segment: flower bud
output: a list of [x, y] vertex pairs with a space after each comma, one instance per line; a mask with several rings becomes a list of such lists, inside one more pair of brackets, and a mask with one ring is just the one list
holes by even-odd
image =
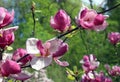
[[21, 70], [20, 66], [17, 62], [10, 60], [6, 60], [1, 66], [1, 72], [2, 76], [9, 76], [11, 74], [16, 74], [21, 72]]
[[51, 17], [50, 23], [51, 27], [55, 29], [56, 30], [61, 31], [59, 32], [63, 32], [67, 30], [68, 30], [68, 29], [70, 25], [71, 20], [70, 19], [69, 15], [67, 15], [67, 13], [63, 10], [59, 10], [54, 17]]
[[14, 38], [14, 33], [13, 32], [18, 29], [17, 25], [16, 27], [13, 27], [5, 29], [0, 30], [0, 48], [4, 49], [5, 47], [10, 45], [14, 42], [15, 36]]
[[7, 9], [6, 9], [2, 7], [0, 7], [0, 28], [2, 28], [12, 23], [12, 22], [14, 18], [14, 10], [11, 11], [13, 12], [8, 12]]
[[111, 44], [112, 43], [114, 45], [116, 45], [120, 40], [120, 33], [118, 32], [112, 32], [108, 34], [108, 38]]

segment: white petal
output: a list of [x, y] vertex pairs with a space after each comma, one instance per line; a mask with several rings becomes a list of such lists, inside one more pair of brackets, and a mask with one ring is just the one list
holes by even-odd
[[0, 82], [3, 82], [3, 78], [1, 76], [0, 78]]
[[3, 60], [11, 59], [13, 54], [14, 53], [3, 53], [2, 61]]
[[46, 67], [51, 64], [52, 60], [52, 56], [50, 57], [42, 57], [40, 58], [34, 57], [30, 63], [32, 68], [36, 70], [39, 70]]
[[36, 38], [28, 38], [26, 42], [26, 49], [29, 55], [30, 54], [39, 54], [40, 52], [37, 47], [37, 43], [38, 39]]

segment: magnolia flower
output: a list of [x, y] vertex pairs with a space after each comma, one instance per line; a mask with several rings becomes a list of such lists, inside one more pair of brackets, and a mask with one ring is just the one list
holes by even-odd
[[62, 66], [66, 66], [70, 65], [66, 62], [64, 61], [62, 62], [58, 59], [60, 58], [67, 52], [68, 48], [68, 47], [67, 43], [65, 43], [60, 39], [54, 39], [56, 38], [46, 41], [43, 45], [42, 41], [35, 38], [29, 38], [26, 43], [26, 49], [28, 53], [36, 55], [31, 61], [31, 65], [33, 69], [39, 70], [51, 64], [52, 60], [53, 59], [54, 59], [56, 63]]
[[0, 7], [0, 28], [4, 27], [10, 24], [10, 22], [11, 24], [14, 18], [14, 10], [11, 11], [13, 12], [8, 12], [7, 9], [6, 9], [2, 7]]
[[107, 70], [109, 74], [109, 75], [114, 76], [120, 76], [120, 66], [112, 66], [112, 69], [109, 65], [105, 65], [105, 67]]
[[86, 72], [88, 72], [96, 69], [99, 65], [100, 64], [95, 57], [96, 56], [92, 56], [94, 55], [92, 54], [91, 54], [87, 56], [86, 54], [80, 62], [82, 65], [83, 70]]
[[108, 38], [110, 42], [114, 45], [116, 45], [119, 41], [120, 43], [120, 33], [118, 32], [112, 32], [108, 34]]
[[101, 14], [98, 14], [95, 10], [86, 8], [82, 8], [80, 12], [79, 13], [78, 17], [76, 19], [77, 24], [80, 26], [82, 26], [82, 28], [87, 29], [99, 31], [104, 30], [107, 26], [107, 22], [104, 20], [108, 17]]
[[105, 76], [103, 72], [101, 72], [98, 74], [97, 72], [93, 72], [91, 71], [86, 74], [84, 74], [83, 73], [82, 78], [80, 82], [112, 82], [111, 78]]
[[67, 31], [70, 25], [71, 20], [70, 19], [69, 15], [67, 15], [67, 13], [63, 10], [59, 10], [54, 17], [51, 17], [50, 23], [51, 27], [52, 27], [56, 30], [60, 31], [61, 32]]
[[20, 63], [15, 61], [11, 60], [12, 54], [10, 53], [3, 53], [3, 55], [2, 53], [3, 57], [1, 61], [0, 62], [0, 74], [1, 78], [0, 76], [0, 82], [2, 81], [4, 77], [14, 78], [14, 79], [23, 81], [28, 79], [32, 77], [33, 76], [29, 74], [29, 75], [23, 72], [20, 66]]
[[14, 36], [14, 30], [15, 32], [18, 28], [16, 25], [15, 27], [11, 27], [6, 29], [1, 29], [0, 32], [0, 48], [4, 49], [5, 47], [11, 45], [14, 41], [15, 37]]
[[1, 72], [2, 76], [9, 76], [11, 74], [16, 74], [21, 72], [21, 68], [19, 64], [16, 62], [11, 60], [7, 60], [3, 63], [2, 64], [0, 70], [1, 68]]
[[[13, 53], [12, 60], [17, 61], [18, 60], [26, 55], [27, 55], [27, 51], [25, 49], [19, 48]], [[21, 63], [23, 65], [24, 65], [28, 62], [31, 61], [32, 57], [30, 54], [29, 56], [28, 56], [18, 62]]]

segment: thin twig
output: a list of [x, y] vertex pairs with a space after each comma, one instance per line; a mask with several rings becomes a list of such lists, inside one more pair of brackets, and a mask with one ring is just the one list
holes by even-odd
[[60, 38], [74, 31], [79, 29], [79, 26], [77, 27], [76, 28], [66, 32], [56, 37], [59, 38]]
[[2, 54], [4, 51], [4, 49], [0, 49], [0, 60], [2, 60]]
[[89, 0], [91, 9], [93, 9], [93, 5], [92, 2], [94, 1], [90, 0]]
[[25, 55], [16, 61], [19, 62], [28, 56], [30, 55], [28, 54]]
[[36, 31], [35, 26], [36, 26], [35, 15], [34, 11], [35, 9], [34, 5], [32, 3], [31, 11], [32, 11], [33, 23], [34, 23], [33, 26], [32, 36], [34, 37], [35, 35], [35, 29]]
[[120, 6], [120, 3], [108, 9], [101, 12], [98, 12], [98, 14], [104, 13], [114, 9]]
[[32, 65], [28, 65], [21, 67], [22, 68], [32, 67], [30, 66]]

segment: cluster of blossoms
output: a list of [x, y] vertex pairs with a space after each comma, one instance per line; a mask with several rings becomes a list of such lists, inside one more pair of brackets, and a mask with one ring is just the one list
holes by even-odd
[[[12, 22], [14, 18], [14, 10], [11, 11], [13, 12], [8, 12], [7, 9], [6, 9], [2, 7], [0, 7], [0, 78], [1, 76], [0, 81], [2, 81], [4, 77], [9, 77], [19, 80], [24, 80], [31, 77], [32, 76], [29, 76], [26, 74], [22, 72], [20, 62], [16, 61], [18, 60], [13, 60], [14, 59], [15, 59], [14, 55], [12, 60], [12, 55], [11, 57], [10, 54], [5, 53], [4, 51], [7, 50], [8, 47], [13, 43], [15, 39], [14, 32], [15, 31], [18, 29], [18, 26], [10, 27], [11, 28], [5, 28], [5, 27], [12, 23]], [[20, 53], [24, 51], [21, 51], [16, 55], [20, 55], [22, 54]], [[5, 29], [3, 29], [4, 27]]]
[[[14, 18], [14, 10], [11, 11], [13, 12], [8, 12], [5, 8], [1, 7], [0, 8], [0, 59], [0, 77], [2, 78], [1, 81], [5, 77], [13, 78], [17, 80], [21, 80], [23, 81], [32, 77], [32, 75], [27, 75], [22, 68], [27, 67], [31, 67], [31, 68], [36, 70], [40, 70], [50, 65], [52, 63], [53, 59], [58, 65], [63, 66], [67, 66], [70, 64], [66, 61], [60, 61], [60, 59], [68, 50], [68, 44], [63, 40], [57, 37], [47, 40], [44, 44], [41, 39], [35, 38], [28, 38], [26, 42], [26, 49], [20, 48], [19, 48], [11, 54], [4, 53], [5, 50], [13, 43], [15, 39], [14, 32], [15, 31], [18, 29], [18, 26], [11, 27], [9, 28], [3, 29], [3, 27], [7, 26], [12, 23], [12, 22]], [[104, 30], [107, 26], [108, 25], [106, 21], [107, 16], [100, 14], [98, 14], [95, 10], [85, 7], [81, 9], [81, 10], [76, 18], [76, 21], [77, 27], [84, 29], [91, 30], [100, 31]], [[111, 78], [105, 76], [103, 72], [98, 73], [95, 71], [99, 66], [100, 62], [96, 60], [98, 59], [92, 54], [88, 55], [84, 55], [83, 59], [80, 62], [84, 71], [84, 74], [82, 75], [81, 82], [112, 82]], [[56, 15], [51, 17], [50, 22], [51, 27], [61, 33], [67, 32], [71, 30], [71, 21], [70, 17], [65, 11], [61, 9], [55, 14]], [[112, 44], [115, 45], [120, 41], [120, 34], [117, 32], [113, 32], [115, 33], [110, 33], [108, 36], [109, 39]], [[114, 66], [111, 70], [109, 66], [106, 66], [107, 69], [109, 74], [113, 76], [120, 75], [120, 67], [116, 66]]]
[[[18, 29], [18, 26], [16, 26], [4, 29], [3, 28], [7, 26], [13, 22], [14, 16], [14, 10], [11, 11], [13, 12], [8, 12], [5, 8], [1, 7], [0, 8], [0, 29], [0, 59], [0, 72], [1, 80], [0, 82], [6, 77], [13, 78], [17, 80], [21, 80], [23, 81], [32, 77], [32, 75], [27, 75], [22, 68], [29, 66], [30, 67], [36, 70], [38, 70], [42, 69], [46, 67], [52, 63], [52, 60], [54, 60], [58, 65], [63, 66], [68, 66], [69, 64], [69, 63], [65, 61], [61, 61], [59, 60], [68, 50], [68, 44], [66, 43], [61, 39], [54, 38], [49, 40], [44, 43], [42, 43], [42, 41], [36, 38], [28, 38], [26, 42], [26, 49], [20, 48], [19, 48], [11, 54], [5, 53], [4, 51], [13, 43], [15, 39], [14, 32], [15, 31]], [[61, 31], [63, 31], [62, 29]]]
[[106, 77], [103, 72], [98, 73], [90, 71], [89, 73], [83, 75], [82, 78], [81, 82], [112, 82], [111, 78]]
[[107, 70], [109, 74], [109, 75], [114, 76], [120, 76], [120, 66], [115, 65], [117, 66], [112, 66], [112, 70], [109, 65], [105, 65], [105, 67]]
[[92, 54], [88, 55], [85, 55], [81, 61], [80, 62], [82, 65], [82, 67], [85, 72], [86, 73], [82, 75], [81, 82], [112, 82], [111, 78], [106, 77], [103, 72], [98, 73], [95, 71], [99, 66], [100, 63], [98, 62], [96, 57]]
[[[79, 28], [80, 26], [84, 29], [92, 30], [99, 31], [104, 30], [107, 26], [108, 25], [106, 21], [104, 20], [109, 16], [105, 16], [101, 14], [98, 14], [95, 10], [86, 8], [85, 6], [84, 9], [83, 7], [76, 18], [76, 23], [78, 24]], [[59, 10], [54, 17], [51, 17], [50, 24], [54, 29], [60, 31], [60, 32], [64, 32], [68, 30], [69, 28], [70, 30], [70, 23], [71, 21], [69, 15], [67, 15], [67, 13], [63, 10]]]

